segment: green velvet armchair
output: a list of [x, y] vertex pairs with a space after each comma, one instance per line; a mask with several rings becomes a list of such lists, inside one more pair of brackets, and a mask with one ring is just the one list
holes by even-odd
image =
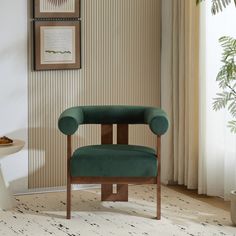
[[[128, 184], [156, 184], [157, 188], [157, 219], [161, 218], [161, 187], [160, 183], [161, 163], [161, 137], [168, 129], [169, 124], [167, 115], [164, 111], [158, 108], [137, 106], [81, 106], [70, 108], [64, 111], [60, 116], [58, 123], [59, 130], [67, 136], [67, 219], [71, 219], [71, 184], [101, 184], [101, 201], [128, 201]], [[71, 137], [77, 130], [79, 126], [87, 124], [101, 124], [101, 144], [97, 145], [92, 145], [78, 148], [72, 154], [71, 141]], [[148, 147], [132, 145], [128, 145], [128, 125], [143, 124], [149, 125], [150, 129], [157, 137], [157, 150]], [[113, 144], [113, 124], [117, 124], [117, 144]], [[113, 194], [113, 184], [117, 184], [117, 191]]]

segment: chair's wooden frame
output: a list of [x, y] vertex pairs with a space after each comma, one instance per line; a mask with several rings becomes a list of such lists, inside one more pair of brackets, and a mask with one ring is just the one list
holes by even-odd
[[[70, 174], [70, 159], [72, 155], [71, 139], [71, 135], [68, 135], [67, 138], [67, 219], [71, 219], [71, 184], [101, 184], [101, 201], [128, 201], [128, 184], [157, 184], [157, 220], [160, 220], [161, 216], [161, 184], [160, 180], [161, 168], [161, 136], [157, 136], [157, 153], [158, 173], [157, 177], [72, 177]], [[101, 144], [113, 144], [113, 124], [101, 124]], [[117, 124], [117, 144], [128, 144], [128, 124]], [[117, 184], [117, 193], [113, 193], [113, 184]]]

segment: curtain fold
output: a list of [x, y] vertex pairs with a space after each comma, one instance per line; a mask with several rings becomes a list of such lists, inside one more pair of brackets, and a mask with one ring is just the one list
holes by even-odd
[[198, 186], [198, 151], [199, 147], [198, 143], [199, 127], [198, 109], [199, 91], [199, 75], [198, 71], [199, 51], [199, 11], [195, 0], [166, 0], [162, 2], [162, 48], [161, 71], [161, 104], [163, 109], [166, 110], [170, 118], [171, 125], [168, 134], [162, 139], [162, 182], [166, 184], [175, 182], [182, 185], [186, 185], [189, 189], [196, 189]]

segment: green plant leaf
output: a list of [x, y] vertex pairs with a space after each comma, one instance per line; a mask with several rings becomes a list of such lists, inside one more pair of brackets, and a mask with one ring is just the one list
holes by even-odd
[[228, 127], [229, 127], [231, 132], [236, 134], [236, 120], [232, 121], [229, 121], [228, 123]]
[[[236, 66], [235, 62], [236, 54], [236, 39], [226, 36], [224, 36], [219, 39], [219, 43], [221, 44], [223, 50], [222, 57], [222, 62], [223, 64], [218, 73], [216, 79], [220, 89], [220, 92], [216, 94], [216, 98], [213, 99], [213, 109], [216, 111], [221, 109], [225, 109], [227, 108], [229, 112], [232, 116], [234, 118], [236, 118]], [[235, 133], [236, 133], [236, 121], [230, 121], [228, 125], [229, 126], [231, 131]]]
[[[230, 5], [232, 1], [230, 0], [212, 0], [212, 4], [211, 11], [213, 15], [214, 15], [220, 12], [229, 5]], [[202, 2], [206, 0], [196, 0], [196, 4], [200, 4]], [[233, 0], [233, 1], [236, 7], [236, 0]]]

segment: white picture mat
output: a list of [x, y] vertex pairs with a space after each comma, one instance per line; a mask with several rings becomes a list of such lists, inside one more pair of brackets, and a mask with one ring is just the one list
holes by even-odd
[[40, 51], [41, 59], [40, 57], [41, 64], [67, 64], [71, 63], [71, 64], [75, 63], [76, 59], [75, 55], [76, 51], [75, 47], [75, 36], [76, 30], [75, 26], [41, 26], [40, 29]]

